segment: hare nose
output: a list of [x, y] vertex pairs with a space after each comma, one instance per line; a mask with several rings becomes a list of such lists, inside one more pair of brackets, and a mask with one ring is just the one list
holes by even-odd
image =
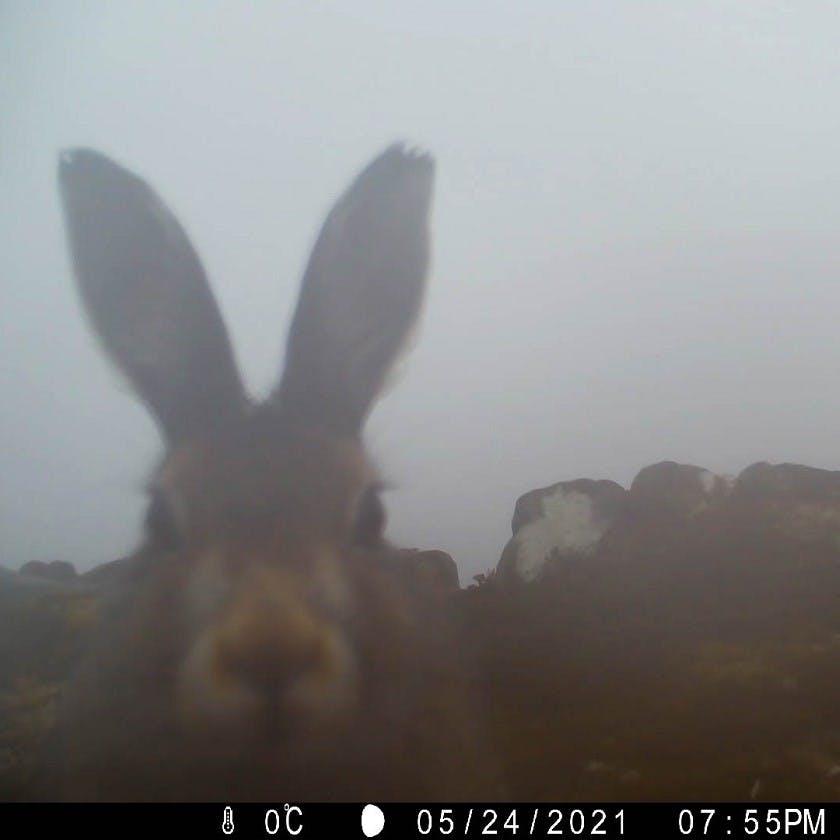
[[262, 587], [254, 585], [240, 595], [230, 607], [215, 637], [216, 661], [222, 674], [264, 693], [283, 692], [304, 676], [330, 670], [331, 640], [334, 629], [325, 625], [287, 581], [281, 586]]

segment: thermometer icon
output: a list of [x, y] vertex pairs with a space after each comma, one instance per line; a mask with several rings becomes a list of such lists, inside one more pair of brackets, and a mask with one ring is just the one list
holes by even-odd
[[233, 833], [234, 829], [234, 826], [232, 818], [232, 808], [229, 806], [225, 806], [223, 818], [222, 829], [225, 835], [229, 835]]

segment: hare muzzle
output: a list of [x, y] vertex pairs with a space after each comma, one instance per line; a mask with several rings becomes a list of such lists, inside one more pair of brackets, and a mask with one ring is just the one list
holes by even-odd
[[[189, 730], [250, 727], [257, 734], [281, 734], [284, 729], [324, 723], [351, 713], [356, 699], [356, 671], [354, 655], [341, 621], [345, 604], [324, 594], [339, 587], [321, 582], [309, 572], [305, 577], [291, 570], [260, 564], [252, 568], [205, 627], [196, 634], [179, 672], [176, 693], [180, 719]], [[312, 569], [327, 566], [326, 575], [338, 576], [338, 566], [312, 560], [304, 565]], [[191, 585], [193, 592], [208, 585], [197, 571]]]

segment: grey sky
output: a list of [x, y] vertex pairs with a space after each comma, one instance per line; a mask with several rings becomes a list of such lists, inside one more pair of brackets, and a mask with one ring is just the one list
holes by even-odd
[[835, 335], [840, 307], [840, 96], [840, 6], [824, 1], [663, 2], [406, 4], [354, 0], [349, 3], [0, 3], [0, 386], [0, 564], [16, 567], [28, 559], [71, 559], [82, 569], [129, 551], [139, 530], [144, 481], [161, 447], [153, 423], [101, 356], [80, 314], [66, 256], [55, 184], [56, 153], [64, 146], [91, 145], [148, 178], [177, 214], [203, 257], [251, 391], [264, 394], [280, 371], [283, 341], [302, 266], [327, 207], [364, 163], [394, 138], [429, 148], [439, 162], [433, 222], [434, 260], [423, 326], [398, 383], [377, 409], [368, 428], [369, 443], [394, 491], [388, 494], [391, 538], [405, 545], [445, 548], [458, 559], [463, 580], [495, 564], [506, 540], [515, 498], [530, 488], [581, 476], [629, 482], [642, 465], [668, 458], [733, 473], [757, 459], [840, 468], [840, 346]]

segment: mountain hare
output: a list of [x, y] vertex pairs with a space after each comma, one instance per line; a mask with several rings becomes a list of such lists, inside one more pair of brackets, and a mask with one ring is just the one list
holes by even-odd
[[435, 167], [430, 157], [392, 145], [364, 169], [328, 214], [309, 259], [288, 340], [284, 374], [268, 399], [256, 406], [246, 398], [223, 323], [198, 257], [177, 219], [143, 181], [97, 152], [81, 149], [61, 154], [59, 179], [69, 243], [82, 300], [96, 334], [160, 425], [168, 450], [150, 485], [145, 542], [95, 645], [69, 687], [49, 756], [47, 796], [70, 799], [349, 800], [473, 798], [495, 794], [495, 779], [444, 600], [411, 589], [389, 560], [379, 482], [359, 440], [365, 420], [419, 313], [429, 258], [428, 219]]

